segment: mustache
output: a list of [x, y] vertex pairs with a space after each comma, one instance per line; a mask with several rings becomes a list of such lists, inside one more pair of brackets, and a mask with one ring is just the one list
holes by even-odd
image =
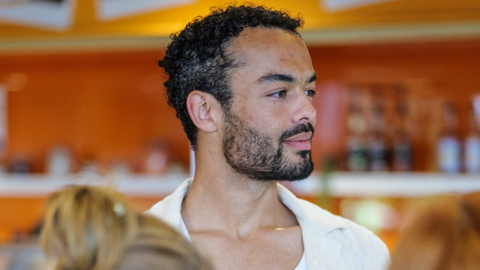
[[280, 137], [280, 141], [283, 141], [288, 138], [302, 133], [308, 132], [312, 132], [312, 138], [314, 133], [314, 127], [309, 123], [305, 123], [307, 124], [302, 124], [295, 127], [290, 130], [283, 132], [281, 136]]

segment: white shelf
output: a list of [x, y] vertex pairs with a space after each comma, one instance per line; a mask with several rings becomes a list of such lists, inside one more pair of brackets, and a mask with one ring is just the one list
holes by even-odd
[[[465, 193], [475, 191], [480, 191], [480, 175], [466, 174], [458, 174], [450, 175], [438, 173], [335, 173], [329, 176], [327, 187], [329, 194], [336, 197], [421, 197], [449, 193]], [[322, 184], [319, 175], [312, 175], [311, 177], [302, 182], [294, 183], [290, 188], [297, 194], [302, 195], [321, 194], [322, 190]]]
[[[464, 193], [474, 191], [480, 191], [480, 175], [469, 175], [465, 174], [449, 175], [434, 173], [407, 173], [403, 174], [383, 173], [333, 173], [328, 180], [328, 192], [335, 197], [420, 197], [448, 193]], [[2, 175], [0, 179], [0, 197], [42, 197], [60, 189], [65, 185], [74, 184], [99, 184], [99, 181], [84, 182], [85, 177], [70, 177], [74, 179], [67, 181], [62, 181], [54, 177], [43, 175], [34, 175], [20, 176]], [[133, 175], [117, 177], [113, 184], [123, 193], [129, 196], [162, 197], [169, 194], [185, 179], [190, 177], [186, 174], [171, 174], [166, 176]], [[295, 193], [302, 196], [314, 196], [322, 193], [322, 181], [319, 174], [314, 174], [306, 180], [290, 183], [289, 188]]]
[[144, 175], [126, 175], [115, 177], [101, 178], [97, 176], [90, 177], [80, 176], [67, 177], [67, 181], [54, 177], [46, 175], [4, 175], [0, 176], [0, 197], [43, 197], [62, 188], [67, 185], [78, 184], [101, 185], [110, 185], [115, 187], [122, 193], [128, 196], [161, 197], [168, 195], [176, 189], [189, 175], [183, 174], [171, 174], [166, 176]]

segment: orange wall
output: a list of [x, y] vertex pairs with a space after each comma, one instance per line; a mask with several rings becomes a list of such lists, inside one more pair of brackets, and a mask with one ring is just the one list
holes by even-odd
[[[0, 78], [11, 90], [8, 94], [8, 109], [9, 147], [7, 157], [25, 156], [32, 159], [34, 164], [34, 171], [43, 172], [45, 167], [44, 160], [50, 148], [58, 144], [64, 144], [72, 149], [78, 161], [93, 158], [107, 164], [120, 159], [132, 162], [134, 169], [138, 170], [140, 160], [149, 142], [157, 138], [169, 141], [172, 158], [188, 164], [188, 142], [183, 133], [180, 122], [176, 120], [173, 110], [168, 108], [163, 93], [163, 81], [160, 68], [156, 66], [156, 62], [161, 56], [161, 52], [133, 52], [111, 53], [95, 53], [7, 56], [1, 56]], [[22, 83], [16, 82], [18, 77], [22, 78]]]

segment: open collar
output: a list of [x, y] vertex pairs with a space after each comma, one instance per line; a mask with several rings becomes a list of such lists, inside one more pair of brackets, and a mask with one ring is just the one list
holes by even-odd
[[335, 231], [345, 229], [346, 225], [342, 220], [337, 218], [328, 212], [309, 202], [299, 199], [291, 192], [281, 184], [277, 184], [278, 199], [295, 215], [302, 231], [302, 235], [308, 270], [326, 270], [337, 269], [337, 264], [340, 258], [342, 249], [342, 242], [336, 239], [333, 234]]

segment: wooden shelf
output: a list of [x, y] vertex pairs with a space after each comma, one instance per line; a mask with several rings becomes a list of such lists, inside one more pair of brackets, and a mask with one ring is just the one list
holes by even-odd
[[[335, 197], [421, 197], [447, 193], [464, 193], [474, 191], [480, 191], [480, 175], [473, 175], [463, 174], [449, 175], [437, 173], [334, 173], [328, 178], [327, 187], [330, 194]], [[72, 176], [70, 181], [62, 181], [49, 175], [33, 175], [19, 176], [5, 175], [0, 177], [0, 197], [44, 197], [68, 184], [106, 184], [105, 180], [84, 181], [87, 177]], [[171, 193], [189, 175], [180, 173], [163, 176], [141, 175], [126, 175], [108, 178], [108, 184], [116, 186], [120, 191], [128, 196], [147, 197], [162, 197]], [[319, 174], [313, 174], [307, 179], [289, 184], [289, 188], [295, 193], [301, 196], [315, 196], [322, 193], [322, 180]]]

